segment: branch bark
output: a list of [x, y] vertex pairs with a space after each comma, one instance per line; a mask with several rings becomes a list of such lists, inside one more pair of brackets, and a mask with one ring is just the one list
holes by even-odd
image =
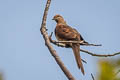
[[53, 57], [54, 57], [55, 60], [61, 69], [69, 80], [75, 80], [75, 79], [69, 71], [65, 66], [64, 64], [59, 57], [57, 53], [52, 46], [49, 40], [49, 38], [48, 34], [46, 30], [46, 21], [49, 8], [51, 1], [52, 0], [47, 0], [46, 7], [45, 8], [43, 17], [41, 26], [40, 31], [43, 36], [44, 40], [45, 40], [45, 44]]

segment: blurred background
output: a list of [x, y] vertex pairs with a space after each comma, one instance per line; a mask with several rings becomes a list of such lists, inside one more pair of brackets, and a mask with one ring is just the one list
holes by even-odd
[[[46, 0], [1, 0], [0, 3], [0, 80], [55, 80], [67, 80], [66, 76], [63, 73], [49, 52], [49, 51], [45, 45], [39, 29], [41, 24], [43, 14], [46, 2]], [[120, 42], [119, 44], [120, 38], [120, 0], [65, 0], [52, 0], [48, 15], [47, 22], [47, 26], [48, 32], [49, 34], [54, 31], [55, 25], [56, 25], [55, 21], [52, 21], [52, 19], [55, 14], [59, 14], [63, 16], [68, 24], [73, 27], [77, 29], [86, 41], [90, 43], [101, 44], [103, 45], [100, 47], [81, 46], [81, 48], [97, 54], [112, 54], [120, 51]], [[120, 76], [119, 72], [120, 70], [120, 55], [112, 57], [106, 58], [100, 58], [91, 56], [85, 53], [81, 52], [81, 58], [88, 62], [87, 63], [87, 64], [82, 63], [84, 64], [85, 73], [86, 73], [84, 77], [81, 72], [77, 67], [73, 54], [72, 50], [70, 49], [61, 48], [54, 45], [53, 45], [55, 49], [66, 66], [77, 80], [92, 80], [91, 73], [95, 76], [95, 80], [120, 80], [119, 76]], [[53, 35], [53, 39], [55, 40], [55, 36]]]

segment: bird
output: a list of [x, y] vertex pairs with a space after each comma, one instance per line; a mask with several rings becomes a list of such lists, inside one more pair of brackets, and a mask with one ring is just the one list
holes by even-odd
[[[58, 41], [83, 41], [83, 43], [89, 43], [87, 42], [86, 42], [80, 34], [76, 29], [71, 27], [72, 26], [67, 25], [66, 21], [64, 19], [61, 15], [57, 14], [53, 17], [52, 21], [53, 20], [55, 20], [56, 24], [57, 22], [56, 26], [55, 30], [54, 30], [56, 38]], [[72, 48], [75, 58], [78, 68], [81, 69], [82, 74], [84, 75], [85, 74], [84, 69], [81, 58], [80, 53], [80, 44], [78, 43], [62, 43], [66, 45], [66, 46], [70, 46], [68, 47]]]

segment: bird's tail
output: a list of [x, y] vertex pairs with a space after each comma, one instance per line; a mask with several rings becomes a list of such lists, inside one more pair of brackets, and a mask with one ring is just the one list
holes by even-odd
[[77, 65], [80, 70], [81, 67], [81, 73], [82, 71], [83, 75], [85, 74], [82, 62], [80, 55], [80, 45], [78, 44], [73, 44], [72, 47], [74, 54], [77, 64]]

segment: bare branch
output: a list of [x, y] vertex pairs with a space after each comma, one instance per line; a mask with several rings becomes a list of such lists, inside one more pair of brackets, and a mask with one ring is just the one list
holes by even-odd
[[54, 41], [54, 43], [78, 43], [83, 46], [101, 46], [101, 44], [95, 45], [97, 44], [92, 44], [86, 43], [88, 44], [84, 43], [82, 42], [84, 41], [79, 42], [81, 41]]
[[92, 80], [96, 80], [95, 79], [92, 73], [91, 74]]
[[103, 57], [109, 57], [113, 56], [118, 55], [120, 54], [120, 52], [119, 52], [112, 54], [97, 54], [90, 52], [86, 50], [80, 49], [80, 51], [87, 53], [92, 56]]
[[[120, 52], [119, 52], [112, 54], [97, 54], [90, 52], [86, 50], [80, 49], [80, 51], [84, 52], [92, 56], [103, 57], [109, 57], [113, 56], [118, 55], [120, 54]], [[70, 47], [65, 45], [65, 44], [62, 43], [64, 42], [60, 43], [62, 42], [59, 43], [54, 40], [51, 39], [52, 33], [51, 33], [50, 37], [49, 35], [50, 42], [54, 44], [55, 45], [60, 46], [58, 47], [63, 47], [70, 48]], [[68, 42], [67, 40], [65, 43]], [[71, 43], [73, 43], [72, 41]], [[79, 43], [79, 42], [78, 41], [78, 43]], [[81, 44], [81, 43], [80, 42], [80, 44]], [[82, 45], [83, 45], [83, 44], [82, 43]], [[95, 44], [94, 43], [94, 45], [95, 45]]]
[[55, 41], [54, 39], [54, 43], [77, 43], [82, 44], [83, 42], [84, 41], [79, 42], [81, 41]]
[[87, 64], [87, 62], [85, 60], [81, 59], [82, 61], [83, 62]]
[[51, 1], [52, 0], [47, 0], [46, 7], [45, 8], [43, 17], [41, 27], [40, 29], [41, 33], [42, 34], [45, 41], [45, 43], [51, 54], [53, 56], [57, 63], [64, 73], [69, 80], [75, 80], [75, 79], [69, 71], [65, 66], [61, 60], [56, 52], [50, 43], [48, 33], [45, 31], [47, 30], [46, 27], [46, 22], [48, 11]]

